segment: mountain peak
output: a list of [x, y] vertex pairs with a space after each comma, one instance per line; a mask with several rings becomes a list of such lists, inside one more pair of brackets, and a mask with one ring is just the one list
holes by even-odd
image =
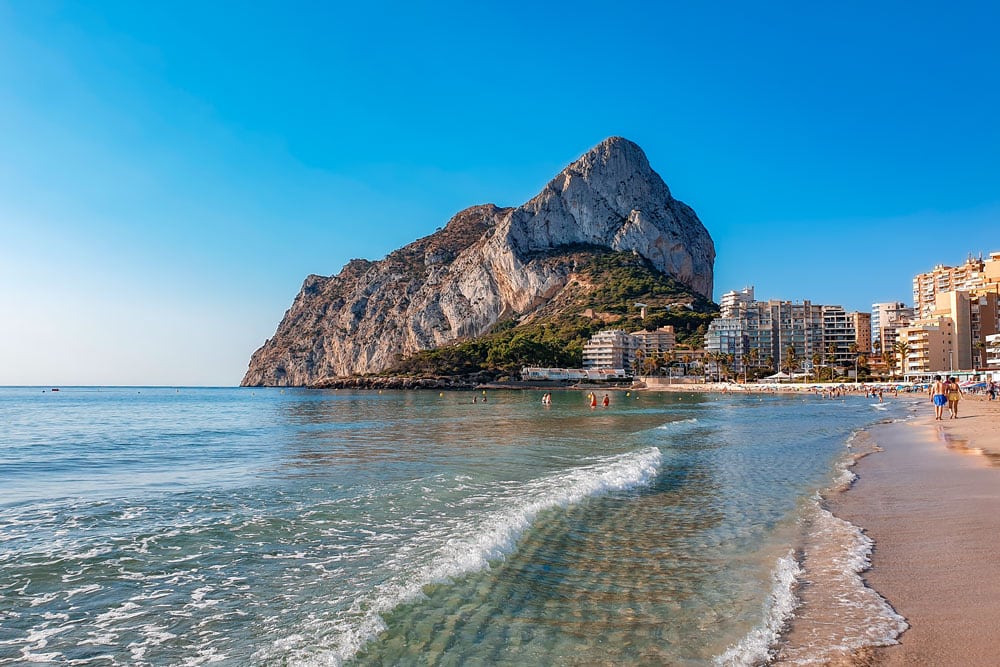
[[483, 335], [500, 320], [530, 316], [564, 290], [571, 280], [577, 261], [564, 259], [572, 249], [588, 248], [636, 253], [655, 269], [709, 300], [712, 296], [715, 249], [711, 238], [693, 210], [674, 198], [639, 146], [623, 137], [609, 137], [569, 165], [528, 202], [514, 209], [487, 205], [471, 207], [457, 214], [443, 229], [389, 254], [381, 262], [352, 262], [337, 277], [308, 279], [272, 338], [253, 354], [244, 385], [309, 385], [323, 378], [378, 372], [416, 352]]
[[645, 154], [637, 144], [621, 137], [610, 137], [588, 151], [558, 174], [535, 198], [512, 212], [508, 235], [512, 247], [525, 255], [575, 243], [591, 244], [624, 251], [634, 251], [650, 260], [657, 269], [674, 277], [708, 299], [712, 297], [715, 250], [712, 239], [692, 209], [673, 198], [665, 182], [650, 166]]

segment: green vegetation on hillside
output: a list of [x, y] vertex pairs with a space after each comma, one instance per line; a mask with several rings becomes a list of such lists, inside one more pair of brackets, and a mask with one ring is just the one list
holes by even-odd
[[[578, 279], [570, 283], [562, 293], [537, 311], [498, 323], [485, 336], [412, 355], [386, 371], [385, 375], [426, 376], [466, 375], [485, 371], [500, 376], [517, 374], [522, 366], [581, 367], [583, 347], [591, 335], [601, 329], [618, 328], [632, 331], [674, 325], [679, 344], [701, 347], [709, 322], [719, 314], [715, 305], [672, 278], [658, 271], [645, 259], [635, 254], [578, 246], [543, 257], [544, 261], [570, 262]], [[647, 304], [647, 317], [641, 320], [636, 303]]]

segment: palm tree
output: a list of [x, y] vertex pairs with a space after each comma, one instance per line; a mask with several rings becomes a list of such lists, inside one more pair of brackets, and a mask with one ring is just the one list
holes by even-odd
[[904, 340], [900, 340], [894, 345], [894, 349], [897, 355], [899, 356], [901, 369], [904, 376], [908, 370], [907, 360], [910, 349], [908, 342]]
[[714, 360], [715, 356], [715, 352], [706, 352], [703, 358], [703, 364], [702, 371], [703, 369], [704, 382], [707, 383], [708, 379], [709, 369], [711, 364]]
[[673, 350], [669, 350], [661, 353], [660, 358], [662, 361], [661, 373], [664, 368], [668, 376], [668, 383], [670, 382], [671, 372], [671, 368], [676, 358], [676, 354]]
[[785, 358], [783, 364], [783, 370], [787, 369], [789, 376], [791, 376], [798, 363], [794, 346], [790, 345], [785, 349]]
[[635, 351], [633, 359], [633, 371], [636, 376], [641, 376], [644, 369], [645, 353], [641, 348]]
[[890, 380], [894, 375], [894, 354], [888, 350], [883, 350], [881, 357], [882, 361], [890, 375]]
[[979, 368], [986, 368], [986, 364], [984, 354], [986, 347], [985, 343], [982, 339], [973, 344], [973, 347], [978, 351], [979, 363]]
[[744, 383], [748, 382], [747, 381], [747, 375], [748, 367], [752, 366], [756, 368], [759, 357], [759, 348], [751, 348], [747, 354], [748, 362], [744, 366]]

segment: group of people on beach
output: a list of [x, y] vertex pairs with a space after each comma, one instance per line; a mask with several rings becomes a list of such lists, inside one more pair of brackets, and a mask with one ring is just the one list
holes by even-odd
[[942, 420], [945, 406], [949, 407], [950, 417], [952, 419], [958, 418], [958, 404], [963, 392], [955, 376], [944, 379], [939, 375], [935, 375], [929, 389], [929, 393], [935, 408], [935, 420]]

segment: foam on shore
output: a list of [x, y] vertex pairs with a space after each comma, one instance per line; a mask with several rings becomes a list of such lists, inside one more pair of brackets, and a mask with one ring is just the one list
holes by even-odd
[[763, 606], [763, 621], [739, 641], [721, 655], [715, 658], [715, 664], [721, 667], [754, 667], [768, 662], [773, 654], [773, 648], [779, 639], [781, 631], [791, 617], [797, 605], [795, 590], [797, 581], [802, 574], [802, 570], [794, 552], [790, 551], [787, 555], [779, 558], [772, 574], [773, 587]]
[[[802, 570], [799, 577], [798, 596], [799, 604], [787, 627], [775, 657], [777, 664], [804, 665], [850, 663], [853, 655], [862, 649], [895, 644], [909, 624], [879, 593], [867, 586], [861, 575], [870, 568], [873, 542], [859, 527], [832, 514], [825, 506], [825, 497], [816, 493], [801, 518], [803, 533]], [[828, 495], [835, 496], [849, 490], [857, 476], [851, 469], [855, 463], [869, 454], [879, 450], [867, 431], [858, 431], [845, 443], [852, 453], [842, 460]]]

